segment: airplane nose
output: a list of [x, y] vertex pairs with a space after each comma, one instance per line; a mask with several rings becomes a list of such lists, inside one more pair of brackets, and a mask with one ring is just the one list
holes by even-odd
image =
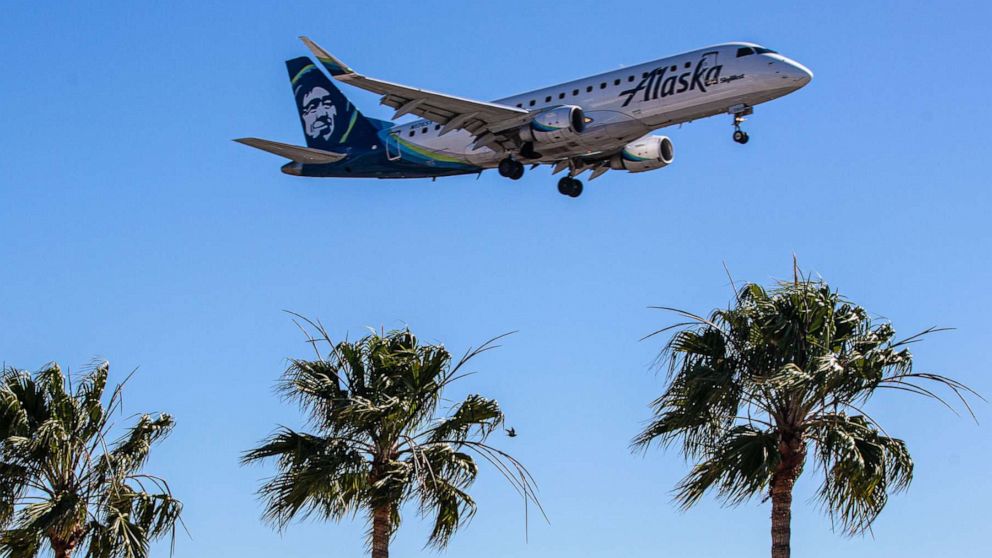
[[790, 74], [795, 83], [799, 87], [805, 86], [813, 79], [813, 73], [803, 65], [789, 58], [788, 63], [790, 67]]

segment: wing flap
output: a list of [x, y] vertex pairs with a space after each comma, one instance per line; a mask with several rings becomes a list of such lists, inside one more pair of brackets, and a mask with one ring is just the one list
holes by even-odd
[[239, 138], [234, 141], [304, 164], [324, 164], [336, 162], [344, 159], [348, 155], [312, 148], [304, 147], [256, 138]]

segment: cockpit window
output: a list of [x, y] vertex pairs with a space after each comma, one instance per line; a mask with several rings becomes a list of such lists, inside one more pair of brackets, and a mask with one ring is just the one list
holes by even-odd
[[774, 50], [762, 47], [742, 47], [737, 50], [736, 57], [740, 58], [741, 57], [748, 56], [754, 54], [765, 54], [769, 53], [774, 54], [778, 54]]

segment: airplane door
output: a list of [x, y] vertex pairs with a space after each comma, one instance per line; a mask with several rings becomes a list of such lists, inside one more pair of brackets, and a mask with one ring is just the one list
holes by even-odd
[[393, 161], [400, 159], [401, 155], [398, 138], [396, 133], [388, 133], [386, 140], [386, 154], [388, 160]]
[[[713, 51], [706, 53], [702, 56], [701, 67], [708, 70], [719, 66], [718, 57], [719, 51]], [[709, 72], [706, 72], [706, 76], [704, 84], [706, 86], [716, 85], [718, 81], [717, 73], [711, 76]]]

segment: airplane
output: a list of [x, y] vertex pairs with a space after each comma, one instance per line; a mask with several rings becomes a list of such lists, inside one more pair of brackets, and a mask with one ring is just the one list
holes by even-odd
[[364, 116], [307, 56], [287, 60], [286, 64], [307, 142], [305, 147], [255, 138], [233, 140], [290, 159], [281, 172], [303, 177], [406, 178], [431, 178], [476, 173], [495, 167], [501, 176], [518, 181], [528, 166], [552, 165], [552, 174], [568, 171], [558, 182], [559, 193], [575, 198], [583, 192], [583, 184], [577, 177], [588, 170], [590, 181], [611, 170], [635, 173], [663, 168], [674, 161], [674, 145], [667, 136], [650, 134], [659, 129], [719, 114], [732, 115], [733, 141], [744, 145], [750, 138], [740, 126], [755, 106], [794, 92], [812, 81], [812, 72], [799, 63], [761, 45], [745, 42], [725, 43], [520, 94], [487, 103], [390, 82], [362, 75], [303, 35], [301, 39], [334, 80], [381, 95], [380, 103], [395, 110], [393, 121], [409, 113], [421, 119], [399, 124]]

